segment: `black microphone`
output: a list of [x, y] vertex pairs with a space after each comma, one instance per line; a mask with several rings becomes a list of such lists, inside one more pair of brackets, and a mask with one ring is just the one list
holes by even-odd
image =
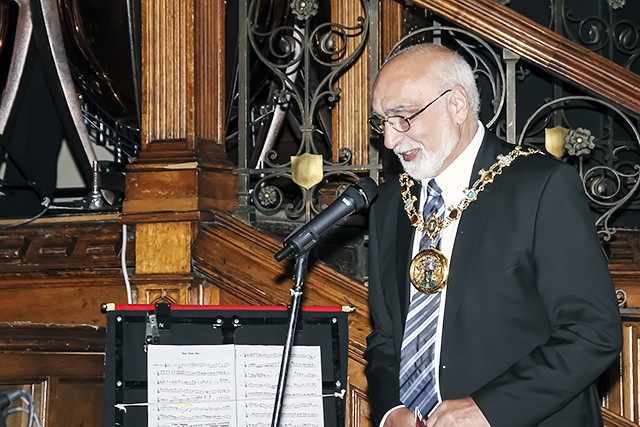
[[355, 183], [348, 186], [340, 196], [335, 201], [306, 224], [295, 230], [286, 238], [283, 244], [284, 248], [275, 255], [277, 262], [282, 260], [291, 254], [301, 254], [306, 253], [312, 249], [319, 241], [321, 236], [339, 221], [369, 205], [377, 194], [378, 190], [377, 185], [374, 180], [369, 177], [365, 177], [360, 179]]

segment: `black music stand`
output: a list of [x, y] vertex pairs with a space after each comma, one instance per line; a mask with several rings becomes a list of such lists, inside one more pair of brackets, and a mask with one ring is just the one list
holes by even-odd
[[[115, 426], [134, 427], [147, 426], [147, 406], [134, 404], [147, 403], [147, 362], [146, 345], [151, 344], [176, 345], [214, 345], [223, 344], [284, 345], [288, 326], [288, 307], [253, 307], [187, 306], [162, 304], [152, 305], [124, 305], [105, 304], [103, 308], [107, 317], [106, 357], [105, 366], [103, 420], [103, 427]], [[325, 427], [342, 427], [345, 421], [345, 407], [344, 394], [347, 378], [348, 348], [348, 313], [340, 307], [303, 307], [295, 333], [295, 345], [320, 346], [323, 395], [328, 396], [323, 398], [324, 423]], [[119, 409], [116, 405], [126, 405], [126, 411]]]

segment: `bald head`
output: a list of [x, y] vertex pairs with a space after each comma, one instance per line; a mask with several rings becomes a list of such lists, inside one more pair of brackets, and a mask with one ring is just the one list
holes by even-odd
[[479, 97], [473, 72], [465, 60], [454, 52], [439, 45], [425, 44], [413, 46], [398, 52], [385, 62], [374, 83], [372, 97], [373, 121], [378, 123], [377, 129], [384, 134], [384, 145], [395, 152], [407, 172], [417, 180], [436, 176], [451, 164], [470, 142], [477, 130]]
[[374, 83], [374, 92], [377, 81], [389, 74], [396, 78], [407, 78], [413, 81], [424, 81], [435, 86], [436, 91], [446, 90], [457, 84], [464, 88], [474, 118], [478, 119], [479, 111], [479, 95], [473, 71], [465, 59], [455, 52], [443, 46], [429, 43], [424, 43], [410, 46], [392, 53], [383, 65]]

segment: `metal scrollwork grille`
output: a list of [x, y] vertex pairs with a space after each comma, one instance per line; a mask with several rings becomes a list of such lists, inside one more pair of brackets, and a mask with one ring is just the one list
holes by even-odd
[[[347, 148], [334, 149], [333, 145], [340, 142], [332, 139], [332, 106], [340, 101], [341, 92], [339, 79], [361, 56], [367, 44], [369, 32], [369, 2], [351, 0], [361, 7], [362, 14], [351, 23], [332, 22], [328, 15], [329, 2], [292, 0], [285, 9], [281, 4], [277, 20], [272, 2], [254, 0], [243, 3], [246, 8], [240, 12], [241, 33], [246, 36], [247, 50], [240, 49], [240, 80], [246, 82], [247, 90], [239, 90], [238, 121], [238, 143], [240, 151], [238, 173], [240, 177], [240, 205], [237, 211], [259, 220], [281, 220], [305, 221], [322, 210], [327, 203], [339, 193], [344, 183], [355, 181], [360, 173], [376, 169], [377, 165], [354, 165], [352, 152]], [[332, 152], [338, 152], [334, 160]]]

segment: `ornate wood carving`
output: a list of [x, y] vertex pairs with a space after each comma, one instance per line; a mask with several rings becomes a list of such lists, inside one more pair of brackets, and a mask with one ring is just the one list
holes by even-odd
[[224, 60], [225, 2], [190, 0], [143, 0], [142, 5], [142, 149], [137, 160], [128, 167], [123, 221], [127, 223], [177, 221], [199, 221], [202, 213], [212, 209], [231, 210], [236, 203], [237, 182], [224, 151]]
[[121, 219], [125, 224], [136, 224], [136, 268], [131, 280], [137, 292], [137, 302], [144, 303], [163, 301], [181, 304], [216, 303], [216, 292], [205, 288], [190, 275], [190, 249], [197, 230], [197, 223], [208, 216], [208, 212], [215, 209], [230, 211], [236, 203], [237, 182], [224, 151], [224, 59], [225, 3], [219, 1], [181, 0], [142, 0], [142, 149], [138, 159], [128, 167], [126, 179], [126, 198]]
[[[103, 327], [82, 326], [66, 326], [19, 322], [0, 323], [0, 355], [4, 368], [0, 372], [0, 390], [15, 390], [22, 389], [32, 394], [37, 414], [47, 427], [60, 427], [74, 425], [101, 425], [103, 387], [104, 347], [105, 331]], [[7, 420], [10, 426], [28, 425], [26, 417], [13, 415]]]
[[[341, 99], [335, 106], [333, 120], [333, 160], [338, 162], [340, 149], [349, 148], [353, 154], [353, 164], [367, 164], [369, 160], [369, 144], [367, 119], [369, 112], [369, 57], [365, 50], [355, 63], [341, 77], [338, 83], [341, 89]], [[365, 15], [361, 2], [338, 0], [332, 0], [331, 6], [332, 21], [349, 26], [356, 26], [356, 19]], [[344, 56], [351, 54], [360, 40], [348, 40], [348, 45]]]
[[[142, 33], [143, 107], [142, 112], [143, 144], [142, 157], [172, 158], [166, 154], [183, 152], [186, 157], [192, 159], [193, 152], [200, 143], [222, 144], [224, 124], [224, 61], [220, 60], [224, 57], [225, 2], [190, 0], [143, 0], [142, 5]], [[180, 163], [179, 159], [174, 158], [172, 163]]]
[[640, 307], [640, 289], [637, 284], [640, 278], [640, 235], [634, 231], [618, 230], [612, 237], [610, 241], [604, 241], [604, 247], [610, 261], [609, 266], [620, 298], [624, 300], [623, 307], [632, 307], [636, 308]]
[[[56, 219], [44, 220], [27, 225], [3, 230], [0, 235], [0, 274], [22, 272], [29, 273], [35, 270], [58, 270], [65, 267], [71, 270], [80, 270], [94, 268], [118, 268], [122, 235], [117, 214], [83, 216], [80, 220], [61, 217]], [[0, 221], [8, 225], [10, 221]]]
[[[100, 311], [100, 304], [106, 301], [126, 302], [126, 293], [121, 267], [122, 227], [117, 221], [117, 215], [96, 215], [80, 217], [64, 217], [52, 219], [43, 219], [25, 226], [3, 230], [0, 234], [0, 300], [5, 301], [0, 312], [0, 321], [23, 321], [47, 323], [104, 325], [105, 320]], [[127, 241], [126, 263], [129, 268], [134, 264], [133, 239], [131, 235]]]

